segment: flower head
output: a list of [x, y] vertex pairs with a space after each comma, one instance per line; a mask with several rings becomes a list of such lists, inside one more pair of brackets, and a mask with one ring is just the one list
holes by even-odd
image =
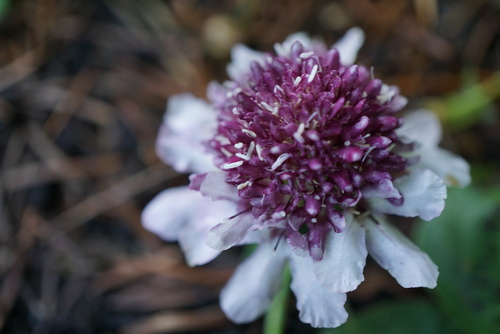
[[[167, 116], [158, 140], [158, 150], [161, 157], [181, 172], [194, 172], [189, 188], [166, 190], [146, 208], [143, 218], [146, 227], [168, 240], [179, 240], [191, 265], [206, 263], [221, 251], [240, 244], [258, 242], [257, 251], [239, 267], [221, 295], [222, 309], [236, 322], [252, 321], [265, 311], [278, 287], [284, 265], [288, 260], [293, 276], [291, 287], [296, 295], [301, 319], [316, 327], [336, 327], [346, 320], [345, 293], [354, 290], [363, 280], [363, 270], [368, 253], [405, 287], [435, 287], [438, 274], [437, 268], [428, 257], [386, 221], [384, 213], [431, 220], [443, 211], [447, 184], [465, 186], [469, 181], [468, 165], [463, 159], [437, 147], [440, 137], [439, 122], [429, 111], [417, 111], [403, 118], [399, 113], [407, 103], [396, 87], [387, 86], [373, 76], [367, 68], [352, 64], [363, 39], [363, 32], [355, 27], [331, 48], [302, 34], [291, 35], [284, 43], [275, 45], [276, 54], [263, 54], [239, 45], [232, 50], [233, 62], [227, 67], [231, 80], [221, 85], [212, 82], [207, 91], [211, 104], [187, 95], [170, 98]], [[191, 199], [182, 203], [182, 195]]]

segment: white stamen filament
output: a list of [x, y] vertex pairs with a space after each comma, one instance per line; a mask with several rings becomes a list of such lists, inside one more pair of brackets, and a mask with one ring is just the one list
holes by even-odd
[[315, 76], [318, 71], [318, 65], [314, 65], [311, 71], [311, 75], [310, 73], [308, 80], [308, 83], [311, 83], [313, 80]]
[[283, 153], [285, 154], [281, 154], [273, 164], [271, 167], [271, 170], [275, 170], [276, 169], [284, 163], [291, 155], [287, 153]]
[[235, 162], [231, 163], [227, 163], [223, 165], [222, 166], [223, 169], [231, 169], [236, 168], [242, 165], [243, 163], [244, 162], [240, 160], [240, 161]]
[[265, 161], [264, 160], [261, 154], [262, 152], [262, 148], [261, 146], [257, 144], [256, 146], [255, 146], [258, 157], [261, 161]]
[[312, 51], [308, 51], [310, 52], [304, 52], [299, 55], [300, 58], [305, 59], [309, 57], [315, 53]]
[[255, 142], [252, 141], [249, 146], [249, 147], [246, 155], [249, 159], [253, 153], [255, 146]]
[[238, 185], [237, 188], [239, 190], [251, 185], [253, 183], [249, 180], [245, 182]]
[[251, 159], [247, 156], [241, 153], [236, 153], [235, 155], [240, 158], [244, 160], [248, 160], [247, 161]]
[[299, 76], [295, 78], [293, 83], [294, 83], [295, 86], [298, 86], [302, 79], [302, 78], [303, 77]]
[[277, 106], [272, 106], [268, 104], [265, 102], [261, 102], [262, 107], [267, 110], [272, 112], [272, 114], [276, 114], [278, 110]]
[[311, 122], [312, 119], [317, 115], [318, 115], [318, 111], [316, 111], [311, 114], [306, 122], [307, 123]]
[[371, 152], [374, 148], [375, 150], [375, 146], [371, 146], [371, 148], [370, 146], [364, 155], [361, 161], [361, 163], [365, 163], [364, 162], [367, 157]]
[[222, 149], [220, 149], [222, 153], [228, 157], [234, 156], [233, 155], [233, 154], [223, 147], [220, 148]]
[[239, 142], [235, 144], [234, 145], [235, 148], [240, 149], [242, 148], [244, 144], [241, 142]]
[[296, 132], [293, 135], [293, 136], [298, 142], [303, 143], [304, 143], [304, 138], [302, 136], [303, 131], [304, 133], [305, 125], [302, 123], [301, 123], [298, 128]]
[[251, 137], [255, 138], [257, 137], [256, 133], [250, 130], [246, 129], [242, 129], [242, 133], [243, 132], [250, 136]]
[[235, 106], [232, 110], [232, 113], [236, 115], [240, 114], [239, 113], [236, 107]]
[[277, 85], [276, 85], [273, 90], [273, 93], [276, 94], [278, 90], [279, 91], [282, 93], [284, 93], [284, 91], [281, 86]]

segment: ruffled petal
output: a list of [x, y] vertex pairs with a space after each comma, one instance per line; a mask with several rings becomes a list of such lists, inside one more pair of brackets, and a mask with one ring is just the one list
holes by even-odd
[[380, 266], [387, 270], [398, 282], [402, 286], [406, 288], [422, 287], [433, 288], [436, 286], [439, 273], [437, 267], [425, 252], [422, 251], [399, 231], [388, 223], [386, 223], [382, 217], [376, 217], [376, 222], [368, 216], [364, 221], [364, 225], [366, 229], [366, 240], [369, 253], [376, 261]]
[[394, 183], [396, 187], [402, 194], [404, 199], [402, 204], [394, 204], [386, 200], [379, 198], [373, 198], [368, 200], [373, 211], [409, 217], [414, 217], [418, 216], [424, 220], [430, 220], [440, 215], [444, 207], [447, 194], [445, 185], [442, 179], [433, 172], [427, 169], [418, 169], [413, 171], [408, 175], [397, 179]]
[[383, 198], [401, 198], [401, 194], [399, 192], [394, 186], [392, 182], [388, 179], [383, 179], [375, 185], [371, 185], [367, 186], [362, 189], [363, 197], [366, 198], [380, 197]]
[[242, 242], [251, 228], [255, 223], [255, 219], [251, 213], [245, 213], [231, 218], [227, 218], [221, 223], [212, 228], [209, 232], [207, 240], [207, 245], [213, 249], [221, 251], [229, 248]]
[[251, 49], [246, 46], [241, 44], [237, 44], [232, 48], [231, 53], [231, 58], [232, 62], [227, 66], [227, 71], [230, 78], [235, 81], [241, 84], [245, 84], [246, 80], [246, 76], [250, 73], [250, 64], [254, 61], [263, 64], [265, 60], [265, 54]]
[[465, 187], [471, 182], [470, 167], [468, 163], [462, 158], [446, 150], [440, 148], [432, 149], [421, 153], [423, 153], [420, 160], [417, 165], [417, 167], [426, 168], [430, 169], [440, 177], [443, 179], [447, 186]]
[[275, 295], [278, 291], [280, 287], [283, 271], [286, 260], [286, 253], [283, 246], [278, 247], [274, 252], [275, 243], [270, 241], [259, 245], [255, 252], [238, 267], [226, 286], [222, 290], [220, 299], [221, 307], [225, 314], [235, 323], [245, 323], [253, 321], [265, 312], [272, 302]]
[[206, 150], [204, 142], [212, 137], [216, 129], [216, 113], [213, 111], [208, 103], [189, 94], [181, 94], [170, 97], [165, 115], [164, 122], [159, 132], [156, 144], [157, 153], [162, 160], [173, 167], [177, 171], [182, 173], [189, 172], [196, 172], [201, 173], [216, 170], [213, 160], [214, 156]]
[[311, 39], [306, 33], [302, 32], [298, 32], [293, 34], [289, 36], [281, 43], [276, 43], [274, 46], [276, 53], [280, 56], [288, 57], [290, 54], [292, 45], [297, 41], [301, 43], [304, 48], [308, 50], [312, 49], [315, 43]]
[[337, 327], [344, 323], [347, 319], [348, 315], [344, 307], [346, 300], [346, 293], [335, 293], [326, 291], [316, 279], [313, 273], [312, 263], [310, 259], [292, 255], [290, 258], [290, 265], [292, 276], [291, 288], [295, 295], [297, 300], [297, 308], [299, 311], [299, 316], [302, 322], [307, 323], [316, 328], [330, 328]]
[[440, 122], [436, 115], [430, 111], [422, 109], [419, 110], [415, 110], [403, 116], [403, 124], [400, 128], [396, 130], [398, 136], [409, 139], [411, 141], [417, 141], [422, 147], [422, 149], [437, 147], [442, 137], [442, 131]]
[[208, 246], [206, 243], [210, 229], [220, 223], [226, 218], [235, 215], [237, 212], [236, 203], [228, 201], [212, 201], [206, 197], [202, 197], [203, 200], [198, 203], [198, 205], [192, 207], [193, 215], [190, 220], [190, 224], [186, 225], [179, 234], [179, 243], [185, 255], [187, 261], [190, 266], [202, 265], [209, 262], [217, 256], [221, 252]]
[[359, 50], [363, 44], [364, 40], [364, 32], [359, 27], [355, 27], [348, 30], [342, 38], [336, 42], [333, 46], [339, 52], [340, 60], [343, 65], [350, 65], [354, 63], [356, 59]]
[[142, 212], [142, 223], [145, 228], [163, 239], [167, 241], [177, 241], [179, 237], [180, 232], [185, 225], [191, 223], [192, 212], [193, 208], [207, 200], [199, 193], [188, 189], [188, 187], [178, 187], [174, 188], [170, 188], [160, 193], [149, 202]]
[[236, 187], [227, 183], [226, 180], [226, 175], [222, 172], [211, 172], [206, 174], [203, 181], [200, 186], [200, 192], [205, 196], [212, 198], [213, 200], [217, 200], [221, 199], [237, 201], [239, 199], [238, 192]]
[[333, 292], [346, 292], [354, 290], [364, 280], [363, 271], [366, 262], [367, 252], [365, 244], [365, 232], [362, 226], [350, 215], [346, 217], [346, 227], [343, 232], [339, 233], [331, 231], [328, 237], [324, 256], [322, 260], [313, 263], [313, 268], [315, 276], [325, 290]]

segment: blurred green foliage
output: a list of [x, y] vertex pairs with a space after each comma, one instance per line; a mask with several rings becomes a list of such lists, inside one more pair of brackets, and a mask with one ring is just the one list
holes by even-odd
[[9, 9], [11, 1], [9, 0], [0, 0], [0, 19], [2, 19], [7, 13]]
[[346, 324], [337, 329], [321, 330], [321, 334], [368, 334], [385, 333], [433, 334], [452, 333], [462, 334], [481, 333], [495, 333], [500, 327], [500, 242], [500, 187], [488, 191], [471, 186], [465, 189], [449, 189], [446, 209], [441, 216], [430, 222], [419, 222], [415, 236], [417, 244], [439, 265], [440, 273], [437, 287], [429, 291], [429, 299], [395, 301], [378, 304], [358, 312], [351, 311], [349, 319]]
[[465, 69], [462, 74], [462, 90], [444, 97], [429, 99], [425, 104], [427, 108], [436, 112], [444, 122], [455, 130], [465, 128], [480, 120], [488, 114], [488, 109], [495, 109], [491, 103], [500, 97], [500, 72], [495, 72], [489, 77], [482, 81], [478, 81], [478, 74], [476, 69]]

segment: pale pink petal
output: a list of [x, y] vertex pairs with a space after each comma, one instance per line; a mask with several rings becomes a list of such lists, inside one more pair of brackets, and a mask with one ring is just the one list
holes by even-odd
[[291, 288], [295, 295], [297, 300], [297, 308], [299, 311], [299, 316], [302, 322], [307, 323], [316, 328], [330, 328], [337, 327], [344, 323], [347, 319], [348, 315], [344, 307], [346, 300], [346, 293], [335, 293], [326, 291], [316, 279], [313, 273], [313, 268], [311, 259], [291, 255], [290, 260], [290, 266], [292, 275]]
[[470, 167], [468, 163], [462, 158], [446, 150], [440, 148], [436, 148], [432, 150], [430, 149], [422, 153], [421, 157], [417, 165], [418, 167], [431, 169], [435, 173], [444, 180], [447, 186], [465, 187], [471, 182]]
[[421, 145], [423, 149], [433, 148], [438, 146], [442, 136], [442, 131], [440, 122], [436, 115], [430, 111], [422, 109], [410, 112], [403, 117], [403, 124], [396, 132], [400, 137], [409, 139], [411, 141], [415, 141]]
[[402, 196], [397, 189], [396, 189], [391, 181], [387, 179], [382, 179], [378, 184], [374, 185], [367, 186], [362, 189], [363, 197], [366, 198], [380, 197], [381, 198], [399, 198]]
[[186, 224], [190, 224], [191, 220], [193, 207], [207, 200], [198, 192], [190, 190], [186, 187], [177, 187], [175, 188], [170, 188], [158, 194], [144, 209], [142, 213], [142, 222], [144, 227], [148, 230], [156, 234], [163, 239], [169, 241], [178, 241], [179, 233]]
[[228, 249], [233, 246], [238, 244], [244, 240], [249, 231], [255, 223], [255, 219], [251, 213], [244, 213], [235, 217], [226, 219], [221, 223], [212, 228], [209, 232], [207, 240], [207, 245], [212, 248], [220, 251]]
[[325, 290], [332, 292], [346, 292], [354, 290], [364, 280], [363, 271], [366, 260], [367, 252], [365, 244], [365, 232], [361, 225], [350, 215], [346, 215], [346, 228], [340, 233], [330, 232], [328, 237], [324, 256], [322, 260], [313, 263], [313, 268], [315, 276]]
[[222, 172], [211, 172], [206, 174], [204, 180], [201, 184], [200, 188], [200, 192], [205, 196], [212, 198], [213, 200], [217, 200], [221, 199], [237, 201], [239, 199], [238, 192], [236, 187], [226, 182], [226, 175]]
[[268, 242], [260, 244], [254, 253], [239, 266], [221, 293], [221, 307], [224, 312], [233, 322], [240, 323], [245, 323], [253, 321], [264, 313], [272, 302], [275, 295], [278, 291], [280, 287], [284, 267], [286, 260], [286, 253], [283, 246], [278, 247], [274, 252], [275, 242]]
[[305, 49], [309, 50], [313, 48], [315, 43], [306, 33], [302, 32], [298, 32], [293, 34], [289, 36], [281, 43], [277, 43], [274, 45], [275, 51], [277, 55], [286, 57], [290, 56], [291, 48], [296, 41], [300, 42]]
[[427, 169], [418, 169], [413, 171], [408, 175], [397, 179], [394, 183], [395, 187], [403, 194], [404, 201], [400, 206], [383, 199], [377, 198], [369, 199], [370, 206], [373, 211], [409, 217], [414, 217], [418, 216], [424, 220], [430, 220], [440, 215], [444, 207], [447, 194], [445, 185], [442, 179], [433, 172]]
[[207, 140], [213, 137], [216, 129], [216, 114], [212, 109], [208, 103], [189, 94], [181, 94], [170, 97], [167, 108], [163, 124], [159, 131], [156, 146], [157, 152], [160, 158], [179, 172], [195, 172], [202, 173], [217, 169], [213, 163], [213, 154], [208, 151], [204, 143]]
[[436, 286], [437, 278], [439, 274], [437, 267], [430, 258], [399, 231], [388, 223], [385, 222], [383, 217], [375, 217], [376, 222], [370, 217], [365, 217], [364, 222], [366, 234], [367, 247], [370, 255], [375, 259], [380, 266], [387, 270], [398, 282], [402, 286], [406, 288], [422, 287], [433, 288]]
[[346, 32], [344, 36], [333, 45], [334, 49], [335, 47], [339, 53], [341, 63], [344, 65], [350, 65], [354, 63], [356, 59], [359, 50], [363, 44], [364, 40], [364, 33], [361, 29], [357, 27], [353, 27]]
[[226, 218], [235, 215], [237, 212], [236, 203], [222, 200], [218, 201], [213, 201], [203, 196], [202, 199], [195, 207], [194, 204], [191, 208], [193, 214], [190, 220], [190, 224], [186, 225], [179, 233], [179, 243], [186, 257], [188, 264], [192, 266], [201, 265], [207, 263], [216, 257], [221, 252], [208, 246], [206, 243], [210, 229], [220, 223]]
[[246, 46], [241, 44], [237, 44], [232, 48], [231, 53], [231, 63], [227, 67], [227, 72], [231, 79], [243, 85], [247, 79], [248, 73], [250, 73], [250, 64], [254, 61], [260, 64], [263, 64], [265, 60], [265, 54], [251, 49]]

